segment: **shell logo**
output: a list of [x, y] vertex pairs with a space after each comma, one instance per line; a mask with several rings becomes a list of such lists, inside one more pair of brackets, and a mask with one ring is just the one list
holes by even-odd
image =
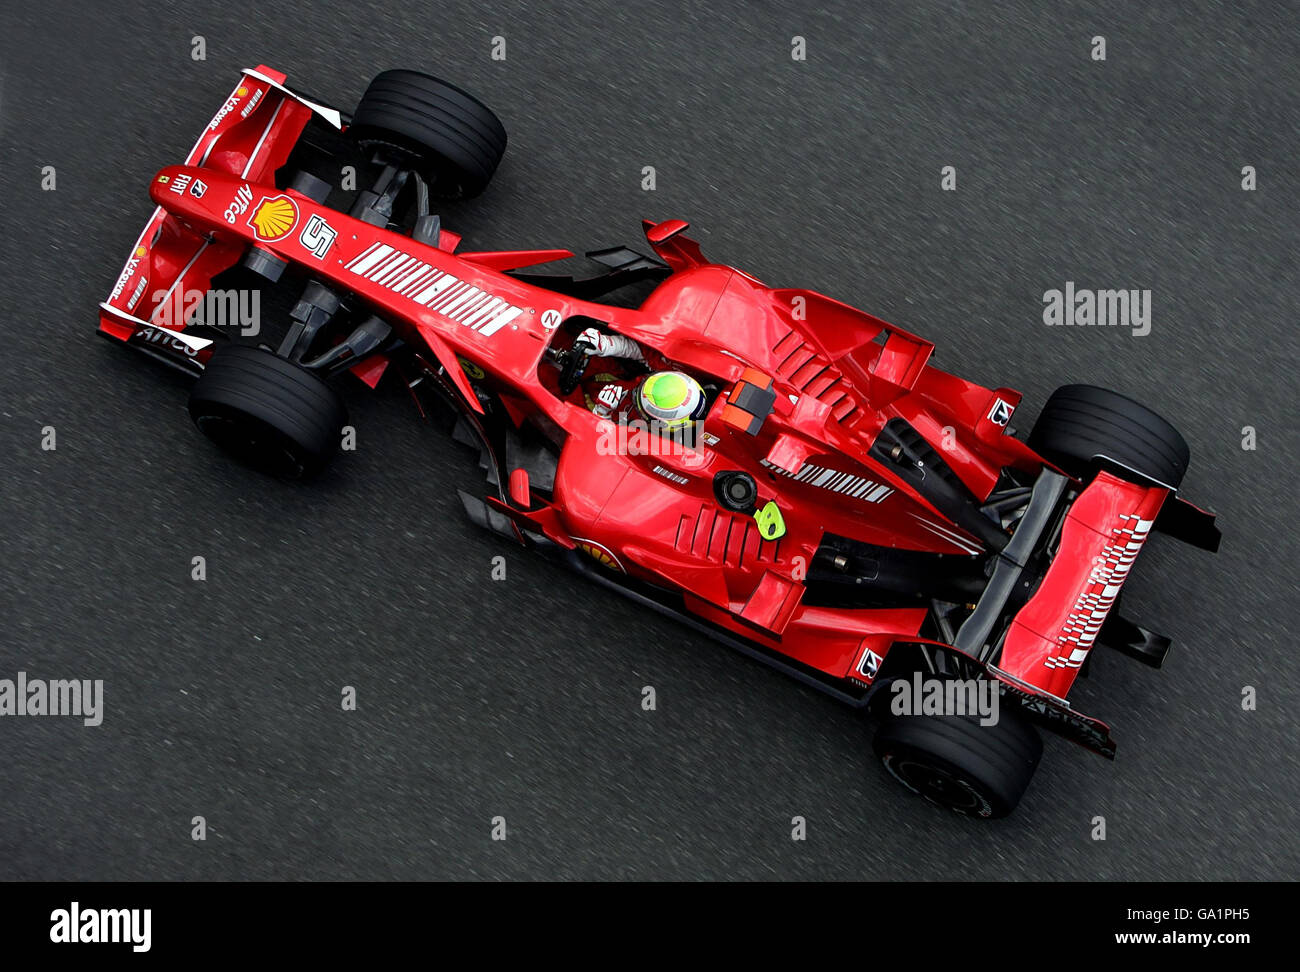
[[577, 540], [575, 544], [576, 548], [589, 556], [602, 566], [625, 573], [624, 568], [618, 560], [606, 547], [593, 541], [587, 540]]
[[252, 211], [247, 221], [257, 239], [266, 242], [275, 242], [288, 236], [295, 226], [299, 216], [297, 205], [289, 196], [283, 194], [273, 197], [264, 197]]
[[237, 88], [235, 93], [237, 97], [242, 97], [248, 93], [248, 88], [245, 86], [241, 86]]
[[136, 257], [141, 258], [145, 256], [147, 252], [146, 248], [142, 245], [136, 247], [135, 254]]

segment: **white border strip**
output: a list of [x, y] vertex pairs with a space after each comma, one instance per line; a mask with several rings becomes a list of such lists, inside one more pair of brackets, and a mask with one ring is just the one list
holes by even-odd
[[107, 301], [99, 303], [100, 308], [109, 313], [139, 327], [145, 327], [163, 332], [187, 345], [197, 351], [202, 350], [213, 344], [213, 340], [198, 337], [163, 327], [132, 315], [112, 306]]
[[965, 550], [968, 554], [977, 554], [981, 552], [981, 547], [973, 546], [971, 542], [943, 525], [934, 523], [914, 513], [910, 513], [920, 525], [942, 539]]
[[327, 122], [337, 129], [342, 130], [343, 126], [341, 113], [337, 110], [311, 101], [303, 97], [282, 84], [254, 69], [245, 68], [240, 73], [254, 78], [267, 84], [284, 95], [309, 108]]

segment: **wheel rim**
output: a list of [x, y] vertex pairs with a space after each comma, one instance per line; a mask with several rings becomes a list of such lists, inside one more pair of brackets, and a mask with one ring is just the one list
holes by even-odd
[[992, 812], [990, 803], [967, 779], [942, 766], [913, 759], [896, 757], [891, 754], [884, 758], [884, 764], [893, 776], [912, 791], [937, 804], [961, 813], [974, 816], [987, 816]]
[[300, 478], [305, 470], [305, 464], [299, 456], [275, 435], [257, 423], [220, 415], [200, 415], [195, 420], [200, 431], [225, 451], [250, 466], [286, 478]]

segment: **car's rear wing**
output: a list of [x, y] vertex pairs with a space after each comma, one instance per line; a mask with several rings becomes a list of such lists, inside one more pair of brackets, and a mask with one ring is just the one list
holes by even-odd
[[1125, 581], [1171, 491], [1163, 486], [1129, 481], [1103, 470], [1070, 502], [1070, 479], [1050, 469], [1044, 469], [1036, 482], [1026, 513], [996, 560], [988, 586], [954, 638], [954, 647], [982, 663], [1036, 720], [1100, 754], [1113, 758], [1115, 747], [1105, 724], [1075, 711], [1065, 698], [1094, 647], [1104, 639], [1103, 631]]
[[[213, 277], [240, 260], [246, 248], [238, 243], [221, 242], [187, 227], [159, 205], [145, 225], [107, 299], [100, 306], [99, 333], [131, 345], [174, 366], [197, 374], [211, 352], [212, 340], [183, 333], [186, 322], [183, 309], [192, 305], [187, 296], [209, 290]], [[239, 82], [208, 123], [185, 160], [185, 164], [232, 174], [252, 182], [272, 181], [275, 171], [284, 164], [312, 115], [339, 129], [348, 121], [339, 111], [308, 99], [285, 86], [286, 75], [264, 65], [243, 71]], [[201, 196], [207, 189], [201, 177], [179, 179], [170, 185], [170, 191]], [[236, 196], [228, 204], [231, 223], [249, 202]]]
[[997, 666], [1000, 673], [1014, 677], [1017, 682], [1064, 699], [1095, 644], [1129, 574], [1146, 541], [1169, 490], [1163, 487], [1129, 482], [1102, 471], [1072, 504], [1062, 526], [1054, 559], [1036, 590], [1014, 617], [1006, 633]]

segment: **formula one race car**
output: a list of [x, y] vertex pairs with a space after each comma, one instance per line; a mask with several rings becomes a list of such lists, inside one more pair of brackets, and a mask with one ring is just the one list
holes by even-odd
[[[476, 521], [876, 716], [875, 751], [898, 781], [933, 801], [979, 818], [1006, 815], [1019, 803], [1042, 752], [1038, 725], [1110, 758], [1116, 750], [1107, 725], [1075, 710], [1065, 697], [1099, 646], [1159, 668], [1170, 642], [1118, 613], [1122, 585], [1153, 530], [1214, 551], [1220, 538], [1213, 517], [1177, 495], [1190, 450], [1171, 424], [1126, 396], [1073, 384], [1052, 393], [1024, 441], [1010, 427], [1022, 395], [1009, 388], [986, 389], [933, 367], [928, 341], [814, 291], [771, 288], [739, 270], [707, 261], [679, 219], [643, 224], [652, 257], [620, 246], [591, 252], [581, 274], [570, 250], [466, 251], [431, 209], [431, 198], [471, 198], [486, 187], [506, 148], [506, 130], [488, 108], [455, 86], [409, 70], [380, 73], [350, 116], [286, 87], [286, 76], [265, 66], [246, 70], [183, 164], [163, 167], [149, 187], [156, 207], [100, 314], [101, 333], [194, 375], [189, 411], [201, 431], [242, 461], [292, 479], [318, 473], [338, 450], [348, 417], [336, 383], [348, 372], [372, 388], [389, 373], [406, 384], [423, 415], [444, 415], [455, 438], [479, 450], [488, 495], [460, 495]], [[249, 280], [284, 300], [282, 335], [237, 335], [205, 299]], [[951, 703], [970, 685], [997, 692], [1000, 717], [991, 721], [956, 704], [912, 716], [883, 701], [928, 681]]]

